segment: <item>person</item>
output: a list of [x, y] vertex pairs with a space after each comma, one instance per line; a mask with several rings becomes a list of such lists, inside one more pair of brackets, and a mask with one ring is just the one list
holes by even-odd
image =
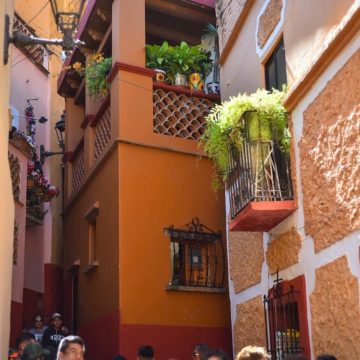
[[206, 359], [206, 355], [210, 350], [210, 349], [207, 344], [203, 343], [198, 343], [200, 344], [195, 345], [192, 356], [194, 360], [204, 360]]
[[138, 354], [137, 359], [139, 360], [143, 360], [154, 359], [154, 349], [149, 345], [142, 345], [138, 350]]
[[205, 356], [205, 359], [208, 360], [229, 360], [227, 354], [223, 351], [219, 349], [214, 349], [209, 351], [208, 351]]
[[337, 358], [335, 356], [327, 354], [322, 354], [318, 356], [317, 359], [318, 360], [337, 360]]
[[113, 356], [113, 360], [127, 360], [125, 356], [119, 354], [114, 357]]
[[236, 359], [237, 360], [266, 360], [270, 359], [270, 357], [265, 348], [256, 346], [246, 346], [237, 354]]
[[32, 328], [28, 330], [28, 332], [34, 335], [37, 342], [41, 343], [43, 334], [48, 327], [45, 324], [44, 326], [44, 321], [43, 316], [39, 314], [35, 314], [33, 318], [33, 326]]
[[83, 339], [81, 337], [73, 335], [69, 335], [71, 336], [64, 337], [60, 342], [57, 354], [56, 360], [83, 360], [85, 355], [85, 347]]
[[22, 355], [21, 356], [21, 360], [42, 360], [44, 359], [44, 355], [49, 355], [50, 353], [51, 352], [43, 348], [39, 343], [35, 342], [29, 342], [25, 347]]
[[55, 312], [52, 316], [52, 324], [49, 328], [45, 330], [42, 337], [42, 341], [41, 343], [44, 348], [48, 349], [54, 354], [56, 354], [60, 342], [69, 332], [67, 328], [63, 326], [61, 314]]
[[13, 359], [17, 360], [20, 359], [20, 358], [23, 353], [25, 347], [30, 343], [35, 342], [35, 338], [34, 335], [28, 332], [22, 332], [16, 339], [16, 350], [11, 352], [10, 356], [9, 354], [9, 359]]
[[126, 357], [122, 355], [118, 354], [114, 356], [113, 359], [114, 360], [126, 360]]
[[285, 360], [307, 360], [307, 358], [302, 354], [288, 354], [287, 356], [286, 354]]

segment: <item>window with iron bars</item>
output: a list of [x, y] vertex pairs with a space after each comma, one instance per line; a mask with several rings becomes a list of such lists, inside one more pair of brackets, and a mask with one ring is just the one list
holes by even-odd
[[269, 291], [268, 296], [264, 296], [264, 310], [266, 325], [266, 333], [267, 347], [268, 351], [271, 355], [272, 360], [284, 360], [287, 354], [303, 354], [309, 357], [309, 348], [308, 329], [306, 313], [305, 281], [303, 275], [291, 281], [283, 281], [277, 276], [274, 286]]
[[225, 256], [220, 232], [216, 233], [201, 223], [198, 218], [194, 218], [191, 223], [187, 224], [185, 229], [178, 229], [173, 226], [164, 229], [164, 233], [170, 237], [170, 250], [171, 278], [169, 282], [169, 286], [184, 286], [197, 287], [220, 288], [224, 288], [225, 268]]

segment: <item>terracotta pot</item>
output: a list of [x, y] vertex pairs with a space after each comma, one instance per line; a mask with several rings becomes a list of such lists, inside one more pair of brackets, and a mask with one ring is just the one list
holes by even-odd
[[190, 75], [188, 79], [189, 83], [189, 86], [191, 90], [195, 90], [202, 91], [204, 90], [204, 83], [202, 79], [202, 77], [200, 73], [194, 73]]

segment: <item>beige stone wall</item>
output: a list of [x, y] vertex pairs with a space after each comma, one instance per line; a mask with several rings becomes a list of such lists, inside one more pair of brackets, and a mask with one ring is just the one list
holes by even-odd
[[[0, 359], [8, 359], [8, 352], [10, 325], [11, 280], [13, 252], [14, 211], [14, 204], [12, 194], [12, 188], [8, 157], [8, 142], [9, 120], [8, 112], [9, 104], [9, 79], [10, 67], [8, 63], [7, 67], [3, 65], [3, 57], [1, 54], [0, 67], [0, 162], [0, 167], [1, 171], [0, 182], [0, 199], [1, 203], [0, 212], [0, 322], [1, 326], [0, 335]], [[1, 0], [0, 5], [0, 49], [4, 49], [3, 34], [5, 14], [9, 14], [12, 19], [13, 13], [13, 0]]]
[[299, 255], [301, 247], [302, 241], [300, 236], [295, 227], [292, 227], [290, 230], [276, 237], [270, 241], [266, 255], [267, 261], [269, 268], [269, 272], [272, 274], [276, 273], [277, 270], [283, 270], [299, 261]]
[[273, 31], [280, 20], [281, 16], [281, 12], [283, 4], [282, 0], [270, 0], [266, 8], [260, 17], [259, 21], [257, 37], [257, 41], [259, 48], [263, 48], [267, 40], [270, 36]]
[[303, 198], [306, 232], [314, 238], [316, 252], [336, 242], [360, 227], [360, 166], [358, 157], [360, 146], [360, 107], [359, 103], [360, 83], [360, 50], [358, 50], [309, 106], [304, 113], [303, 135], [300, 143], [301, 175], [303, 191]]
[[237, 316], [233, 331], [234, 341], [234, 354], [238, 353], [242, 348], [249, 345], [266, 346], [265, 327], [263, 304], [262, 296], [260, 295], [236, 306]]
[[284, 24], [283, 29], [287, 68], [287, 78], [289, 87], [303, 76], [311, 67], [316, 58], [324, 51], [333, 37], [344, 17], [355, 2], [354, 0], [331, 0], [331, 6], [329, 6], [329, 0], [304, 0], [298, 1], [294, 0], [286, 2], [286, 7]]
[[262, 265], [264, 260], [263, 239], [262, 233], [246, 232], [238, 232], [229, 232], [229, 250], [230, 272], [230, 276], [233, 282], [235, 294], [247, 288], [260, 282], [261, 280], [261, 273]]
[[216, 6], [216, 13], [218, 21], [219, 31], [219, 40], [220, 52], [222, 51], [226, 44], [237, 20], [244, 8], [246, 4], [249, 0], [218, 0]]
[[351, 360], [360, 359], [360, 331], [359, 292], [358, 279], [352, 275], [348, 266], [347, 260], [344, 256], [316, 270], [316, 278], [315, 289], [310, 297], [311, 305], [312, 329], [313, 348], [315, 356], [321, 353], [329, 353], [335, 355], [338, 360]]

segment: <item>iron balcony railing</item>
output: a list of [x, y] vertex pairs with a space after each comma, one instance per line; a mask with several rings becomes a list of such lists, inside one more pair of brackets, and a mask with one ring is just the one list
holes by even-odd
[[289, 155], [281, 150], [279, 145], [276, 141], [272, 140], [258, 138], [254, 140], [250, 136], [250, 127], [246, 115], [242, 120], [242, 141], [238, 146], [232, 145], [229, 152], [229, 169], [227, 181], [227, 187], [230, 197], [230, 206], [231, 218], [233, 218], [249, 203], [255, 201], [281, 201], [293, 199], [293, 192], [291, 180]]

